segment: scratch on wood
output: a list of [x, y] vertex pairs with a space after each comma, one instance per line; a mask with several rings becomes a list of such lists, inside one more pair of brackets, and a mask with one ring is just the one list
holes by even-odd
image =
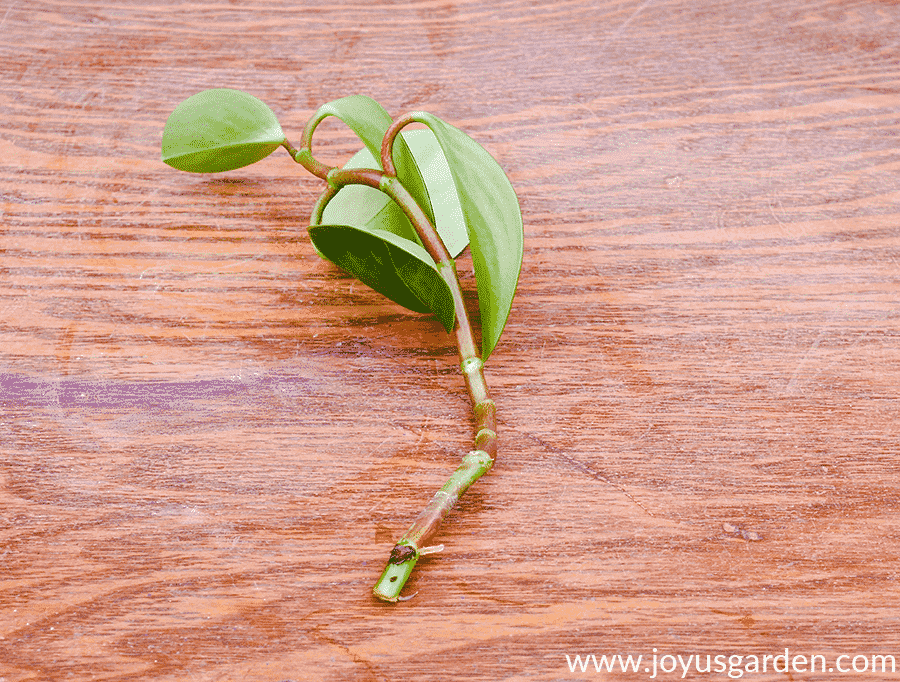
[[16, 6], [17, 2], [13, 2], [7, 9], [3, 17], [0, 21], [0, 28], [2, 28], [8, 16], [12, 9]]
[[604, 40], [599, 49], [602, 50], [613, 40], [620, 36], [628, 26], [645, 8], [651, 4], [653, 0], [645, 0], [642, 4], [638, 6], [632, 14], [614, 31], [608, 36]]
[[649, 516], [657, 519], [656, 515], [651, 512], [622, 486], [612, 481], [598, 471], [581, 462], [575, 458], [555, 448], [539, 437], [529, 434], [522, 434], [529, 438], [564, 461], [595, 479], [603, 482], [614, 488], [620, 492]]

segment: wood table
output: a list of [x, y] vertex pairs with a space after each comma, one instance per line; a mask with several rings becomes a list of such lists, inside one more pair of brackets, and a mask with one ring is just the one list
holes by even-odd
[[[0, 378], [0, 680], [254, 681], [769, 679], [773, 680], [897, 679], [879, 668], [893, 654], [900, 675], [898, 442], [900, 438], [900, 4], [883, 0], [776, 1], [614, 0], [551, 2], [136, 2], [132, 0], [8, 0], [0, 6]], [[323, 184], [281, 153], [228, 175], [188, 175], [160, 163], [163, 123], [180, 100], [211, 86], [244, 89], [269, 103], [292, 140], [318, 105], [348, 94], [370, 94], [393, 115], [425, 109], [463, 128], [505, 168], [520, 198], [525, 224], [525, 261], [508, 329], [486, 367], [501, 422], [498, 464], [461, 501], [438, 536], [445, 550], [420, 561], [402, 604], [382, 604], [369, 593], [393, 544], [472, 444], [471, 415], [453, 345], [437, 321], [391, 303], [315, 255], [304, 227]], [[362, 146], [342, 123], [328, 118], [315, 134], [318, 154], [337, 164]], [[470, 256], [458, 259], [467, 296], [475, 296]], [[633, 673], [600, 656], [644, 656]]]

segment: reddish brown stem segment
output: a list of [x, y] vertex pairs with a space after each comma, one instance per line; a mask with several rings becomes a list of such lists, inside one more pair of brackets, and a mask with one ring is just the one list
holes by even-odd
[[464, 456], [461, 464], [416, 518], [409, 529], [393, 548], [384, 571], [372, 591], [377, 598], [391, 602], [403, 600], [400, 593], [420, 556], [435, 548], [425, 547], [437, 533], [442, 521], [465, 491], [492, 467], [497, 452], [496, 409], [484, 378], [483, 365], [464, 302], [453, 260], [427, 215], [397, 178], [392, 156], [393, 141], [401, 128], [413, 120], [407, 116], [397, 120], [386, 132], [381, 149], [383, 172], [372, 169], [339, 169], [322, 164], [313, 158], [310, 150], [312, 134], [320, 119], [311, 120], [304, 131], [301, 150], [296, 150], [286, 141], [285, 146], [296, 161], [329, 184], [329, 189], [316, 205], [316, 215], [320, 218], [324, 207], [343, 185], [361, 184], [381, 190], [397, 203], [412, 223], [425, 249], [434, 260], [439, 273], [449, 287], [454, 302], [456, 317], [454, 327], [462, 370], [475, 415], [475, 448]]

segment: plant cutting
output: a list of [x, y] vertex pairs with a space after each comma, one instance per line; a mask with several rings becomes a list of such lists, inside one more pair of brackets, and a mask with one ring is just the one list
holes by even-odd
[[[167, 121], [162, 138], [162, 161], [177, 169], [197, 173], [227, 172], [260, 161], [282, 146], [304, 168], [327, 184], [313, 209], [308, 232], [317, 252], [373, 289], [412, 311], [433, 315], [456, 340], [462, 373], [474, 411], [474, 447], [394, 546], [372, 593], [387, 602], [402, 601], [401, 592], [419, 557], [443, 548], [431, 544], [444, 517], [467, 489], [493, 466], [497, 451], [496, 409], [484, 377], [484, 364], [494, 350], [506, 324], [519, 277], [523, 253], [523, 225], [518, 201], [507, 175], [485, 149], [459, 129], [426, 112], [412, 112], [394, 119], [369, 96], [348, 96], [321, 106], [306, 123], [298, 149], [288, 141], [272, 109], [254, 96], [234, 89], [212, 89], [195, 94], [177, 106]], [[365, 147], [342, 167], [330, 167], [312, 155], [312, 138], [317, 126], [328, 116], [338, 117], [355, 132]], [[455, 267], [454, 258], [470, 246], [480, 311], [480, 345], [476, 340]], [[412, 123], [424, 124], [426, 129], [402, 130]]]

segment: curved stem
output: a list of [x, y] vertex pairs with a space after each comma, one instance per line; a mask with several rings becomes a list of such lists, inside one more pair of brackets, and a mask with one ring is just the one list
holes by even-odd
[[303, 166], [307, 171], [323, 180], [327, 180], [328, 173], [336, 168], [320, 162], [312, 156], [311, 147], [313, 134], [319, 123], [330, 114], [320, 108], [308, 121], [304, 128], [301, 140], [301, 147], [298, 151], [286, 139], [282, 144], [287, 150], [295, 161]]
[[310, 225], [320, 225], [321, 223], [324, 210], [328, 203], [335, 197], [339, 190], [330, 185], [329, 184], [319, 197], [312, 211], [310, 219]]
[[475, 447], [463, 459], [461, 464], [416, 518], [409, 529], [394, 546], [382, 575], [373, 588], [373, 594], [383, 601], [396, 602], [402, 600], [400, 593], [420, 556], [438, 549], [426, 546], [436, 534], [442, 521], [465, 491], [492, 467], [497, 453], [496, 408], [488, 390], [483, 371], [483, 364], [465, 305], [454, 262], [429, 218], [398, 179], [391, 156], [393, 141], [400, 129], [413, 120], [407, 115], [391, 125], [384, 137], [382, 147], [382, 162], [385, 172], [371, 169], [340, 169], [326, 166], [313, 159], [309, 147], [313, 131], [321, 118], [311, 120], [304, 131], [303, 149], [292, 153], [295, 159], [314, 174], [326, 180], [329, 186], [317, 202], [313, 215], [314, 221], [320, 220], [325, 206], [341, 187], [348, 184], [360, 184], [379, 189], [396, 202], [412, 223], [425, 249], [434, 260], [439, 274], [447, 284], [454, 302], [456, 317], [454, 328], [462, 370], [475, 415]]
[[410, 113], [400, 117], [394, 121], [385, 133], [382, 141], [381, 152], [381, 161], [382, 167], [386, 173], [393, 176], [397, 175], [392, 157], [394, 140], [402, 128], [411, 123]]

